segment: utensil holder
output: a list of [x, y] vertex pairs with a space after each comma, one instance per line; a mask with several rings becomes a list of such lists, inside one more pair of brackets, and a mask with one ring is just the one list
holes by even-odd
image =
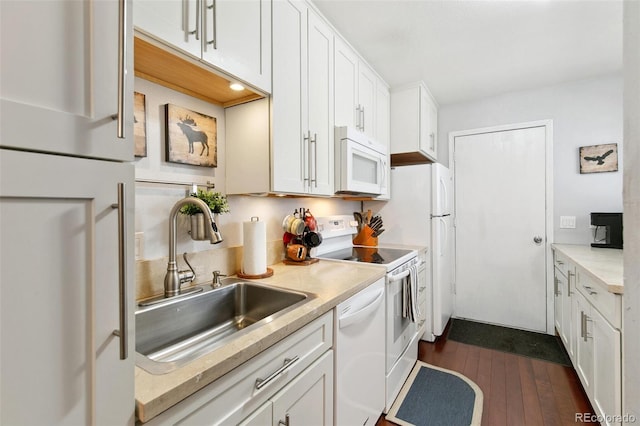
[[378, 238], [373, 236], [373, 230], [366, 224], [356, 235], [353, 239], [353, 245], [372, 246], [378, 246]]

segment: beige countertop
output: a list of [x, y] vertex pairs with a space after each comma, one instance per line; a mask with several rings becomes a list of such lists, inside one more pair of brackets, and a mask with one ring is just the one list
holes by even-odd
[[594, 279], [599, 281], [610, 293], [623, 294], [624, 290], [623, 279], [623, 250], [606, 248], [594, 248], [588, 245], [558, 244], [552, 244], [552, 249], [557, 250], [563, 254], [580, 267]]
[[162, 375], [152, 375], [136, 365], [135, 372], [136, 413], [139, 420], [145, 422], [224, 375], [277, 342], [333, 308], [338, 304], [385, 276], [386, 270], [383, 266], [362, 265], [337, 261], [322, 260], [309, 266], [288, 266], [281, 263], [269, 266], [275, 271], [273, 277], [255, 280], [259, 282], [289, 289], [314, 293], [317, 297], [295, 309], [224, 346], [172, 372]]

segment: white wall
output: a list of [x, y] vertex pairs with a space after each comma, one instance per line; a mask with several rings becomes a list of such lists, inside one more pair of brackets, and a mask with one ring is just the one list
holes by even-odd
[[640, 2], [625, 2], [624, 7], [624, 112], [624, 140], [627, 160], [624, 167], [624, 237], [625, 241], [624, 254], [623, 339], [623, 414], [634, 415], [637, 422], [640, 417], [640, 365], [639, 361], [640, 347], [640, 261], [640, 190], [640, 81], [639, 77], [640, 73]]
[[[147, 157], [136, 159], [136, 178], [171, 180], [183, 182], [203, 182], [212, 181], [216, 184], [215, 191], [225, 194], [225, 121], [223, 108], [163, 87], [136, 77], [134, 90], [145, 94], [147, 107]], [[309, 208], [315, 216], [339, 214], [349, 214], [360, 209], [360, 202], [338, 199], [229, 196], [230, 212], [219, 216], [219, 225], [224, 241], [213, 248], [224, 248], [242, 245], [242, 222], [256, 216], [267, 223], [267, 241], [282, 239], [283, 232], [281, 225], [284, 217], [300, 207]], [[217, 131], [218, 167], [210, 168], [165, 162], [164, 106], [167, 102], [217, 118]], [[186, 195], [190, 186], [170, 186], [136, 183], [135, 230], [143, 233], [144, 241], [143, 259], [157, 259], [168, 255], [169, 213], [174, 203]], [[205, 251], [213, 247], [208, 242], [194, 241], [188, 236], [189, 223], [186, 217], [179, 215], [178, 226], [177, 253]]]
[[[586, 244], [593, 241], [589, 212], [622, 212], [622, 161], [623, 157], [622, 140], [623, 127], [622, 106], [622, 77], [617, 74], [598, 78], [539, 89], [506, 94], [472, 102], [442, 106], [439, 111], [439, 133], [438, 162], [449, 165], [448, 132], [548, 119], [553, 119], [554, 143], [553, 159], [554, 187], [554, 242], [565, 243]], [[619, 172], [579, 174], [578, 147], [617, 142], [619, 154]], [[559, 229], [560, 216], [576, 216], [576, 229]]]

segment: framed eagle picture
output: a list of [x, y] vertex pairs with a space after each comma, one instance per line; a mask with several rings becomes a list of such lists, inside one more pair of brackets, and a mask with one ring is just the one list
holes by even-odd
[[580, 169], [580, 173], [583, 174], [589, 173], [610, 172], [618, 171], [618, 154], [617, 143], [607, 144], [579, 147]]
[[165, 104], [166, 116], [166, 158], [168, 162], [172, 162], [207, 167], [217, 167], [217, 118], [171, 104]]

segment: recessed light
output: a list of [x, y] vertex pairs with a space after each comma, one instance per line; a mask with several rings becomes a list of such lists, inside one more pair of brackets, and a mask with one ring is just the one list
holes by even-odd
[[233, 90], [236, 91], [240, 91], [244, 90], [244, 86], [238, 83], [231, 83], [229, 87]]

